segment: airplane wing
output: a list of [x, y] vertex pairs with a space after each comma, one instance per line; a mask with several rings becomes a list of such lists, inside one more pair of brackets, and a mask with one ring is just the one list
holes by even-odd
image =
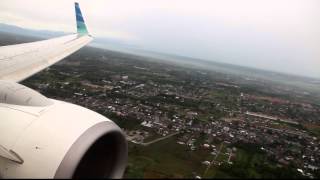
[[77, 24], [77, 33], [57, 38], [29, 43], [5, 46], [0, 47], [0, 80], [4, 80], [16, 82], [19, 82], [48, 67], [64, 58], [73, 53], [90, 42], [93, 38], [89, 35], [78, 3], [75, 3], [75, 8]]
[[[75, 3], [75, 8], [77, 24], [77, 33], [47, 40], [39, 41], [30, 43], [26, 43], [14, 45], [4, 46], [0, 47], [0, 80], [3, 80], [11, 82], [17, 82], [21, 81], [46, 68], [68, 56], [76, 51], [90, 42], [93, 38], [89, 35], [80, 10], [78, 3]], [[22, 163], [23, 162], [22, 158], [12, 150], [1, 145], [6, 143], [0, 142], [0, 156], [11, 160], [18, 163]], [[5, 94], [5, 99], [7, 99], [8, 95], [2, 91], [0, 92]]]

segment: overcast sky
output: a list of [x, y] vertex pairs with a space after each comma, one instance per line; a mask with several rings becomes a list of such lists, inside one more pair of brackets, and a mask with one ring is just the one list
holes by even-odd
[[[320, 0], [314, 0], [79, 0], [80, 6], [85, 17], [89, 31], [94, 36], [111, 38], [149, 50], [201, 58], [214, 61], [229, 63], [315, 77], [320, 78]], [[75, 32], [74, 1], [68, 0], [0, 0], [0, 23], [4, 23], [32, 29], [41, 29], [71, 32]]]

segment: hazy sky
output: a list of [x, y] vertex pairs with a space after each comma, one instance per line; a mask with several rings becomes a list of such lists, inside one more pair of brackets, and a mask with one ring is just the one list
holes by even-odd
[[[114, 39], [149, 50], [201, 58], [215, 61], [224, 62], [278, 71], [316, 77], [320, 78], [320, 0], [315, 0], [79, 0], [88, 28], [92, 35], [97, 37], [101, 36]], [[0, 23], [10, 24], [28, 28], [64, 31], [75, 32], [75, 22], [73, 0], [0, 0]]]

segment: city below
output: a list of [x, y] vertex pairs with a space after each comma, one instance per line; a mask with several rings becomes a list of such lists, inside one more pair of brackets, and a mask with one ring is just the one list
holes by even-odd
[[[293, 78], [289, 75], [256, 70], [248, 71], [242, 67], [232, 67], [229, 72], [218, 71], [220, 65], [213, 64], [198, 66], [185, 63], [181, 60], [174, 62], [168, 60], [128, 54], [91, 47], [86, 47], [57, 64], [41, 72], [21, 83], [38, 91], [49, 98], [59, 99], [86, 107], [107, 117], [119, 125], [126, 134], [129, 145], [129, 161], [124, 177], [129, 178], [320, 178], [320, 80], [301, 77], [297, 78], [300, 83], [290, 83]], [[13, 38], [7, 38], [0, 43], [7, 44], [19, 43]], [[21, 42], [31, 40], [21, 36]], [[227, 64], [224, 68], [228, 69]]]

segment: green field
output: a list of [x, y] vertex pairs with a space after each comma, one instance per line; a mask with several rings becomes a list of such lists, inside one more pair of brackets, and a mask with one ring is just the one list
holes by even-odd
[[319, 125], [309, 124], [304, 124], [303, 127], [305, 128], [314, 135], [318, 137], [320, 137], [320, 126]]
[[178, 178], [187, 177], [191, 178], [194, 177], [193, 172], [197, 175], [202, 175], [206, 167], [200, 163], [205, 160], [210, 160], [214, 157], [206, 150], [201, 150], [191, 151], [184, 145], [180, 145], [176, 143], [177, 139], [176, 137], [172, 137], [165, 140], [156, 143], [149, 146], [142, 146], [129, 143], [129, 158], [128, 167], [125, 174], [125, 177], [130, 178]]
[[[232, 161], [232, 165], [227, 164], [228, 155], [225, 154], [227, 146], [225, 145], [216, 160], [223, 163], [219, 166], [213, 164], [204, 176], [204, 173], [207, 166], [202, 164], [203, 161], [212, 161], [214, 157], [209, 150], [198, 148], [194, 151], [189, 150], [186, 145], [181, 145], [177, 144], [177, 137], [172, 137], [165, 140], [146, 146], [137, 145], [129, 142], [129, 156], [128, 165], [124, 177], [127, 178], [193, 178], [197, 175], [206, 178], [275, 178], [279, 177], [294, 178], [304, 178], [296, 170], [290, 167], [283, 168], [277, 167], [275, 163], [269, 161], [264, 153], [255, 149], [255, 146], [241, 146], [237, 148], [236, 155]], [[216, 145], [218, 149], [220, 145]]]

